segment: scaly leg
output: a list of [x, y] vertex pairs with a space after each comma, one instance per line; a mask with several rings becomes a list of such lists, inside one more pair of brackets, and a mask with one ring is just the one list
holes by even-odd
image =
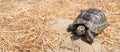
[[94, 38], [93, 34], [89, 31], [91, 30], [87, 30], [87, 34], [90, 40], [90, 43], [94, 42]]

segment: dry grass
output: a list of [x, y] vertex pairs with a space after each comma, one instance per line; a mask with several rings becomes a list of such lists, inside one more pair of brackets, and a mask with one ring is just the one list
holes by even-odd
[[97, 38], [101, 40], [105, 45], [107, 44], [114, 47], [110, 48], [111, 50], [116, 48], [120, 49], [120, 13], [120, 0], [84, 0], [85, 1], [79, 0], [0, 0], [0, 51], [3, 50], [3, 51], [20, 52], [25, 52], [29, 51], [32, 52], [36, 52], [40, 51], [43, 52], [47, 51], [46, 52], [54, 47], [59, 46], [66, 37], [65, 35], [58, 33], [52, 32], [50, 28], [50, 26], [47, 22], [50, 20], [53, 20], [59, 18], [70, 19], [74, 20], [77, 15], [79, 14], [80, 10], [84, 9], [93, 8], [98, 8], [104, 11], [108, 19], [110, 26], [103, 31]]

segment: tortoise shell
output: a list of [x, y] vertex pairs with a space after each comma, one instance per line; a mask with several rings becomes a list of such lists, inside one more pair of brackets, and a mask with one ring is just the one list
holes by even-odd
[[77, 17], [73, 23], [75, 25], [82, 24], [86, 26], [84, 27], [86, 27], [92, 32], [96, 34], [100, 33], [101, 31], [105, 29], [108, 25], [108, 23], [105, 15], [101, 10], [94, 8], [90, 8], [92, 9], [82, 10], [81, 9], [81, 14]]

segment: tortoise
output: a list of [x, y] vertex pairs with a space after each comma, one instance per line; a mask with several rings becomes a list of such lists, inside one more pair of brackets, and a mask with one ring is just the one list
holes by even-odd
[[94, 8], [89, 8], [91, 9], [81, 10], [81, 11], [80, 15], [78, 15], [74, 22], [71, 24], [70, 24], [68, 28], [67, 27], [68, 32], [76, 32], [77, 35], [86, 35], [87, 38], [88, 36], [88, 38], [90, 42], [90, 43], [94, 42], [94, 37], [95, 39], [94, 35], [101, 33], [108, 25], [108, 23], [107, 19], [105, 15], [100, 9]]

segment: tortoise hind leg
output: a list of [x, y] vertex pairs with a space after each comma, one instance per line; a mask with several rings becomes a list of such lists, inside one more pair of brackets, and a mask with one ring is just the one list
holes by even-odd
[[93, 34], [89, 31], [91, 30], [87, 30], [87, 36], [89, 37], [90, 43], [93, 43], [94, 42], [94, 38]]

